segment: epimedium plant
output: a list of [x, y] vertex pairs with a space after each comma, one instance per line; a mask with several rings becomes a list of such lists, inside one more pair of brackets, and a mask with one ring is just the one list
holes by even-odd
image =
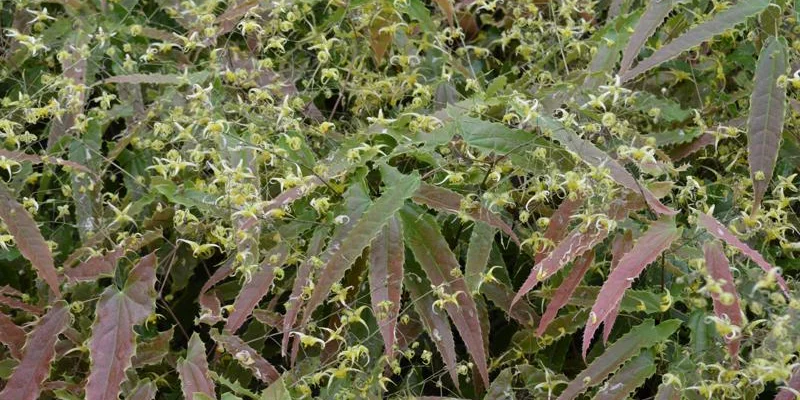
[[19, 0], [2, 4], [3, 43], [0, 67], [0, 344], [0, 399], [195, 399], [520, 398], [791, 399], [800, 394], [800, 324], [796, 282], [798, 164], [800, 4], [786, 0], [631, 0], [315, 1]]

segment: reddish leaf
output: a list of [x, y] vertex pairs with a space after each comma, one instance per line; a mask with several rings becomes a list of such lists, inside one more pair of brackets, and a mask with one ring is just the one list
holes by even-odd
[[69, 280], [74, 282], [81, 281], [93, 281], [103, 276], [113, 276], [118, 260], [124, 255], [125, 249], [120, 246], [114, 250], [110, 251], [103, 255], [93, 257], [73, 268], [69, 269], [63, 273]]
[[482, 284], [480, 292], [484, 294], [487, 299], [503, 310], [509, 310], [508, 315], [524, 326], [534, 326], [540, 318], [536, 312], [525, 302], [517, 302], [512, 307], [511, 303], [515, 294], [506, 284], [499, 282], [486, 282]]
[[91, 368], [86, 387], [86, 400], [116, 400], [120, 392], [120, 386], [125, 378], [125, 372], [131, 365], [131, 358], [134, 353], [135, 338], [133, 329], [135, 325], [142, 324], [152, 312], [155, 306], [156, 258], [155, 253], [151, 253], [140, 260], [130, 272], [124, 287], [120, 289], [113, 285], [107, 288], [101, 295], [96, 308], [96, 318], [92, 328], [92, 334], [89, 344]]
[[239, 292], [234, 303], [234, 310], [228, 318], [226, 324], [225, 329], [231, 332], [236, 332], [250, 315], [257, 305], [260, 300], [267, 294], [274, 280], [274, 269], [282, 265], [288, 255], [288, 247], [284, 244], [279, 244], [269, 253], [261, 264], [259, 270], [251, 276], [243, 286]]
[[375, 18], [369, 28], [369, 42], [373, 57], [376, 65], [381, 65], [385, 55], [392, 43], [393, 35], [386, 30], [382, 31], [381, 30], [391, 25], [397, 17], [393, 13], [384, 11]]
[[208, 292], [212, 287], [228, 277], [233, 272], [234, 258], [231, 258], [220, 266], [204, 284], [200, 291], [198, 299], [202, 311], [200, 321], [211, 324], [218, 322], [222, 319], [221, 310], [221, 305], [218, 298], [214, 294]]
[[493, 227], [481, 222], [475, 222], [473, 226], [468, 248], [465, 269], [465, 280], [471, 293], [478, 292], [483, 280], [482, 274], [485, 273], [494, 241], [496, 231]]
[[691, 155], [705, 147], [714, 144], [716, 140], [714, 136], [710, 133], [706, 133], [691, 142], [679, 145], [669, 151], [670, 158], [674, 161], [679, 161]]
[[0, 218], [6, 225], [9, 232], [14, 238], [17, 247], [22, 255], [29, 260], [41, 279], [45, 281], [57, 297], [61, 296], [58, 279], [51, 251], [32, 217], [22, 205], [18, 203], [5, 185], [0, 182]]
[[380, 332], [384, 342], [385, 354], [389, 359], [393, 358], [393, 350], [396, 339], [396, 325], [401, 303], [403, 275], [403, 266], [405, 262], [405, 253], [402, 230], [397, 218], [392, 218], [370, 245], [369, 272], [369, 278], [371, 301], [373, 309], [373, 313], [378, 321]]
[[36, 315], [40, 315], [43, 313], [43, 309], [37, 306], [31, 305], [23, 302], [23, 301], [10, 297], [0, 295], [0, 304], [13, 308], [26, 311]]
[[571, 296], [575, 289], [579, 284], [590, 267], [594, 259], [594, 251], [590, 250], [575, 261], [572, 269], [567, 277], [559, 287], [551, 299], [536, 331], [536, 335], [541, 337], [547, 327], [557, 315], [559, 310], [565, 305]]
[[[713, 280], [721, 285], [722, 293], [712, 292], [711, 294], [713, 301], [714, 311], [717, 317], [722, 319], [726, 319], [740, 328], [743, 324], [742, 311], [739, 302], [739, 298], [734, 283], [734, 279], [731, 273], [729, 263], [727, 258], [720, 243], [716, 241], [709, 241], [703, 247], [706, 264], [708, 272]], [[738, 365], [739, 337], [732, 338], [734, 339], [725, 338], [731, 358], [735, 365]], [[723, 293], [732, 295], [732, 299], [729, 302], [722, 299]]]
[[717, 238], [734, 247], [747, 256], [766, 272], [769, 273], [775, 272], [775, 277], [779, 285], [787, 297], [789, 296], [789, 289], [787, 283], [781, 275], [775, 271], [773, 266], [765, 260], [761, 254], [751, 248], [740, 240], [714, 217], [701, 212], [698, 215], [698, 223], [712, 235]]
[[196, 399], [195, 393], [200, 393], [208, 396], [213, 399], [216, 398], [215, 387], [209, 376], [208, 363], [206, 357], [206, 348], [198, 333], [194, 333], [189, 342], [186, 357], [179, 360], [177, 364], [177, 368], [180, 378], [182, 391], [185, 399], [191, 400]]
[[[623, 256], [633, 248], [633, 238], [631, 230], [627, 230], [622, 236], [617, 236], [612, 244], [611, 252], [612, 258], [610, 270], [612, 272], [616, 268]], [[620, 310], [620, 304], [617, 304], [610, 312], [604, 321], [603, 342], [607, 343]]]
[[0, 343], [4, 344], [8, 347], [13, 358], [20, 360], [22, 357], [22, 350], [25, 343], [25, 339], [26, 335], [24, 330], [15, 324], [12, 319], [0, 311]]
[[136, 349], [136, 353], [133, 358], [132, 363], [133, 368], [137, 368], [143, 366], [157, 364], [161, 363], [170, 351], [170, 341], [172, 340], [174, 332], [174, 326], [169, 329], [159, 333], [153, 338], [144, 342], [138, 343]]
[[748, 124], [748, 159], [750, 167], [750, 175], [753, 183], [754, 197], [753, 213], [757, 212], [772, 177], [778, 154], [784, 124], [786, 108], [786, 87], [779, 85], [778, 81], [781, 76], [786, 74], [787, 64], [787, 45], [785, 40], [770, 37], [761, 51], [755, 73], [755, 81], [750, 100], [750, 110]]
[[[462, 212], [461, 208], [464, 197], [459, 194], [444, 188], [424, 183], [422, 183], [417, 191], [411, 199], [415, 202], [442, 211], [458, 215]], [[520, 245], [520, 241], [509, 225], [504, 222], [501, 218], [484, 207], [477, 204], [477, 206], [465, 211], [474, 220], [483, 222], [489, 225], [499, 229], [507, 235], [518, 245]]]
[[[583, 199], [578, 197], [573, 200], [567, 197], [559, 206], [550, 218], [550, 222], [544, 234], [544, 238], [554, 243], [561, 242], [566, 236], [568, 232], [569, 222], [575, 212], [583, 203]], [[534, 260], [535, 264], [539, 264], [549, 253], [550, 249], [536, 253]]]
[[623, 52], [623, 56], [620, 67], [620, 74], [624, 73], [630, 68], [646, 41], [656, 30], [670, 12], [675, 4], [681, 0], [663, 0], [661, 1], [653, 1], [647, 3], [647, 7], [644, 13], [640, 18]]
[[67, 327], [71, 318], [67, 304], [60, 300], [40, 319], [28, 338], [20, 364], [15, 368], [0, 396], [1, 400], [32, 400], [37, 399], [42, 388], [42, 384], [50, 373], [50, 365], [55, 355], [55, 345], [61, 332]]
[[620, 260], [619, 264], [609, 275], [602, 287], [590, 314], [584, 331], [582, 353], [584, 359], [594, 333], [599, 326], [618, 305], [627, 289], [631, 286], [633, 280], [641, 274], [645, 267], [651, 263], [681, 235], [672, 219], [661, 219], [652, 223], [646, 233], [639, 239], [631, 250]]
[[404, 235], [407, 245], [412, 251], [416, 260], [420, 265], [433, 285], [443, 287], [446, 294], [455, 296], [459, 304], [446, 303], [445, 307], [474, 361], [485, 385], [490, 385], [487, 367], [487, 359], [484, 347], [483, 332], [479, 321], [477, 307], [462, 276], [454, 276], [453, 272], [461, 269], [456, 258], [439, 230], [438, 225], [433, 217], [418, 210], [410, 207], [404, 207], [400, 213], [403, 224]]
[[223, 346], [223, 348], [236, 358], [242, 366], [252, 371], [257, 379], [268, 384], [280, 379], [280, 373], [254, 349], [237, 336], [225, 332], [219, 333], [212, 329], [211, 335], [214, 340]]
[[798, 395], [800, 392], [800, 367], [796, 367], [790, 379], [786, 384], [787, 387], [781, 389], [776, 396], [774, 400], [796, 400]]

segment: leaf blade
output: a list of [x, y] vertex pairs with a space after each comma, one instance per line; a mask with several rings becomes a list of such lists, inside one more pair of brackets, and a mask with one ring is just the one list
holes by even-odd
[[[397, 318], [400, 311], [403, 277], [403, 267], [405, 259], [402, 228], [397, 218], [393, 217], [378, 236], [373, 240], [370, 247], [369, 272], [368, 276], [373, 313], [378, 321], [380, 332], [384, 342], [385, 354], [389, 359], [393, 359], [393, 349], [396, 339], [396, 332]], [[389, 307], [385, 306], [383, 302], [389, 302]]]
[[212, 398], [216, 398], [215, 391], [215, 386], [209, 375], [207, 362], [205, 345], [200, 338], [198, 333], [194, 333], [189, 341], [187, 353], [186, 357], [179, 360], [177, 366], [178, 372], [180, 377], [182, 390], [185, 399], [191, 400], [197, 398], [196, 393], [204, 394]]

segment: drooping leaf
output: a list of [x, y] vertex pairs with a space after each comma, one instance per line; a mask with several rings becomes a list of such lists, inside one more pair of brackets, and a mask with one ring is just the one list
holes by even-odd
[[278, 245], [268, 253], [256, 272], [246, 279], [245, 283], [239, 292], [234, 303], [234, 308], [226, 322], [225, 329], [233, 334], [241, 327], [260, 301], [268, 292], [274, 280], [274, 269], [281, 266], [288, 255], [288, 248], [284, 243]]
[[413, 253], [432, 285], [443, 288], [445, 295], [453, 296], [459, 303], [445, 302], [445, 309], [456, 327], [476, 365], [484, 383], [489, 384], [486, 353], [483, 344], [483, 335], [475, 302], [463, 278], [460, 274], [461, 269], [456, 258], [441, 233], [438, 225], [433, 217], [407, 205], [400, 212], [406, 243]]
[[215, 271], [209, 279], [205, 282], [200, 291], [198, 298], [198, 302], [201, 307], [201, 314], [199, 318], [200, 322], [212, 324], [218, 322], [222, 319], [221, 310], [221, 305], [219, 300], [213, 292], [209, 292], [213, 286], [221, 282], [234, 272], [234, 263], [235, 259], [232, 257], [218, 268]]
[[559, 287], [551, 299], [536, 331], [536, 335], [540, 336], [544, 333], [550, 323], [557, 316], [558, 312], [566, 303], [591, 266], [594, 259], [594, 251], [590, 250], [577, 258], [569, 274]]
[[17, 201], [4, 183], [0, 183], [0, 219], [6, 224], [8, 231], [14, 238], [17, 248], [24, 257], [29, 260], [41, 279], [46, 283], [57, 297], [61, 296], [58, 278], [55, 267], [52, 253], [34, 220], [25, 208]]
[[773, 274], [778, 284], [786, 296], [789, 297], [789, 289], [787, 284], [783, 277], [778, 273], [770, 263], [766, 261], [762, 255], [737, 238], [730, 230], [724, 226], [714, 217], [700, 212], [697, 220], [700, 226], [707, 230], [711, 235], [737, 249], [753, 261], [766, 272], [769, 274]]
[[59, 301], [39, 320], [32, 332], [28, 336], [21, 361], [7, 381], [6, 385], [0, 394], [0, 400], [34, 400], [38, 398], [42, 388], [42, 384], [50, 373], [50, 365], [56, 354], [55, 345], [59, 336], [67, 327], [71, 318], [68, 305], [64, 301]]
[[91, 361], [91, 367], [86, 388], [86, 400], [112, 400], [118, 398], [121, 384], [125, 378], [125, 371], [130, 367], [135, 348], [134, 326], [142, 324], [153, 311], [155, 305], [156, 257], [154, 252], [140, 259], [130, 272], [123, 288], [120, 289], [113, 285], [107, 288], [101, 295], [96, 307], [95, 318], [89, 343], [89, 350]]
[[368, 279], [369, 279], [371, 302], [373, 309], [373, 313], [378, 321], [380, 332], [384, 342], [385, 354], [389, 359], [393, 359], [394, 355], [393, 349], [396, 338], [396, 325], [401, 303], [403, 275], [403, 266], [405, 262], [405, 253], [402, 229], [397, 218], [393, 217], [372, 242], [370, 246], [369, 271]]
[[596, 167], [603, 167], [608, 169], [612, 179], [624, 187], [643, 197], [654, 212], [665, 215], [675, 215], [677, 212], [661, 203], [651, 191], [641, 185], [622, 165], [598, 148], [590, 141], [583, 139], [571, 130], [566, 128], [559, 122], [552, 118], [541, 116], [537, 119], [537, 125], [568, 150], [578, 155], [586, 164]]
[[595, 396], [593, 400], [625, 400], [636, 388], [640, 386], [651, 376], [656, 372], [655, 359], [654, 355], [652, 351], [643, 351], [640, 355], [628, 362], [618, 371], [614, 375], [598, 392]]
[[770, 37], [761, 51], [755, 73], [754, 86], [750, 99], [750, 109], [748, 123], [748, 159], [750, 167], [750, 175], [753, 183], [754, 197], [753, 212], [757, 211], [771, 181], [777, 158], [784, 124], [786, 108], [786, 86], [778, 84], [778, 78], [786, 73], [787, 65], [787, 45], [785, 39], [781, 38]]
[[596, 330], [600, 325], [617, 306], [621, 300], [626, 290], [630, 288], [634, 279], [665, 250], [670, 246], [673, 241], [681, 236], [673, 220], [664, 218], [652, 223], [646, 233], [639, 239], [631, 250], [623, 256], [616, 268], [611, 272], [602, 287], [590, 314], [584, 331], [583, 338], [582, 354], [585, 360], [587, 350]]
[[[616, 237], [612, 245], [611, 251], [612, 259], [610, 271], [613, 271], [618, 265], [623, 256], [629, 252], [633, 247], [633, 238], [631, 230], [627, 230], [624, 234]], [[611, 310], [604, 321], [603, 342], [607, 343], [620, 310], [621, 302]]]
[[[721, 292], [711, 291], [713, 302], [714, 311], [717, 317], [723, 319], [727, 320], [738, 327], [742, 327], [743, 323], [742, 311], [739, 302], [739, 298], [734, 284], [734, 280], [728, 260], [720, 243], [716, 241], [709, 241], [704, 245], [703, 249], [708, 272], [712, 279], [718, 284]], [[732, 339], [725, 337], [732, 362], [738, 364], [737, 358], [739, 349], [739, 336]]]
[[[459, 215], [463, 212], [474, 220], [483, 222], [500, 230], [510, 237], [515, 243], [519, 245], [520, 241], [509, 225], [507, 224], [498, 216], [479, 204], [466, 204], [466, 200], [463, 196], [448, 189], [425, 183], [422, 183], [417, 191], [411, 199], [415, 202], [442, 211], [454, 214]], [[466, 209], [462, 210], [462, 204], [470, 206]]]
[[12, 357], [20, 361], [22, 357], [22, 350], [25, 343], [26, 334], [24, 330], [14, 323], [14, 321], [4, 313], [0, 312], [0, 342], [8, 347]]
[[267, 361], [253, 348], [237, 336], [224, 331], [220, 333], [212, 329], [211, 334], [212, 338], [239, 361], [241, 365], [252, 371], [255, 377], [259, 380], [266, 383], [271, 383], [280, 378], [280, 375], [273, 365]]
[[468, 249], [465, 270], [465, 280], [471, 293], [478, 291], [482, 280], [482, 274], [486, 270], [493, 244], [496, 230], [489, 225], [481, 222], [475, 222], [471, 235]]
[[417, 190], [420, 186], [420, 178], [416, 175], [404, 175], [390, 185], [376, 201], [371, 205], [367, 209], [344, 238], [328, 248], [323, 256], [325, 263], [312, 295], [307, 304], [303, 317], [303, 325], [310, 320], [312, 313], [323, 301], [328, 295], [333, 284], [341, 280], [345, 272], [356, 259], [402, 206]]
[[[554, 243], [559, 243], [565, 238], [569, 231], [569, 223], [573, 215], [582, 204], [584, 199], [578, 197], [572, 200], [568, 197], [562, 201], [562, 202], [550, 218], [550, 222], [544, 234], [544, 238]], [[544, 250], [539, 252], [534, 257], [535, 264], [539, 264], [550, 252], [549, 247]]]
[[190, 400], [201, 398], [194, 393], [203, 394], [213, 399], [216, 398], [215, 391], [215, 386], [210, 377], [208, 367], [208, 363], [206, 357], [206, 348], [198, 333], [194, 333], [189, 341], [186, 357], [179, 360], [177, 364], [177, 368], [180, 378], [182, 391], [185, 399]]
[[599, 384], [625, 362], [638, 354], [642, 349], [651, 347], [665, 340], [675, 332], [681, 324], [679, 320], [667, 320], [655, 326], [653, 320], [649, 319], [634, 328], [611, 345], [584, 370], [573, 379], [559, 396], [557, 400], [572, 400], [588, 388]]
[[640, 18], [624, 50], [619, 72], [619, 74], [625, 73], [631, 66], [648, 38], [653, 34], [670, 12], [675, 5], [686, 0], [664, 0], [648, 2], [644, 13]]
[[626, 82], [700, 44], [714, 37], [723, 33], [762, 11], [771, 2], [768, 0], [751, 0], [747, 1], [741, 1], [718, 13], [709, 20], [701, 23], [657, 50], [651, 56], [640, 62], [634, 67], [621, 74], [622, 81]]

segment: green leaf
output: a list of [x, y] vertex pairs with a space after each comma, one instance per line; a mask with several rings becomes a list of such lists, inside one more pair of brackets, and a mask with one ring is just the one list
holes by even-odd
[[263, 400], [293, 400], [287, 388], [283, 377], [280, 378], [268, 386], [262, 393], [260, 399]]
[[635, 389], [643, 384], [651, 376], [656, 372], [655, 357], [652, 351], [644, 351], [638, 356], [627, 363], [618, 371], [614, 375], [595, 396], [593, 400], [625, 400]]
[[662, 0], [660, 1], [651, 1], [646, 3], [647, 5], [645, 12], [639, 20], [631, 35], [623, 52], [623, 56], [620, 67], [620, 74], [626, 72], [631, 66], [648, 38], [652, 35], [667, 16], [676, 4], [684, 3], [688, 0]]
[[471, 293], [478, 291], [482, 280], [482, 274], [486, 271], [496, 231], [492, 226], [482, 222], [476, 222], [473, 227], [468, 248], [465, 270], [465, 279], [468, 287]]

